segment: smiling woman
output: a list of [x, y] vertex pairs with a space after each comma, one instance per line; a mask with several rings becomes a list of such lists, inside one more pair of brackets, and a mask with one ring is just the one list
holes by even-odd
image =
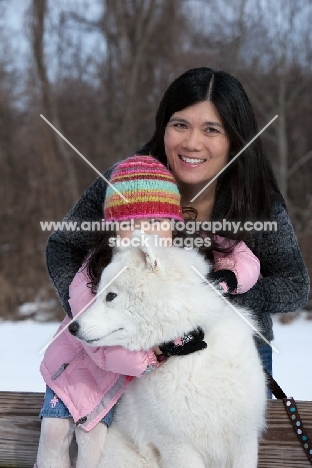
[[[245, 293], [231, 297], [232, 301], [249, 308], [254, 312], [265, 337], [270, 342], [273, 338], [271, 314], [297, 310], [307, 302], [309, 287], [309, 279], [287, 211], [270, 163], [259, 136], [247, 147], [248, 143], [258, 134], [258, 127], [252, 107], [242, 84], [226, 72], [203, 67], [188, 70], [172, 82], [166, 91], [157, 110], [155, 133], [139, 152], [152, 154], [169, 167], [177, 181], [180, 190], [183, 212], [194, 212], [193, 219], [205, 222], [210, 221], [223, 222], [222, 236], [232, 239], [244, 240], [261, 262], [261, 276], [255, 286]], [[231, 230], [229, 222], [276, 221], [276, 232], [247, 231], [242, 227], [235, 233]], [[272, 370], [272, 348], [258, 339], [259, 352], [268, 371]], [[241, 155], [231, 163], [238, 151]], [[205, 190], [197, 194], [205, 186]], [[223, 170], [229, 162], [229, 167]]]
[[[153, 136], [137, 153], [137, 162], [150, 154], [163, 164], [161, 172], [168, 168], [166, 176], [174, 183], [175, 178], [180, 191], [183, 213], [194, 220], [206, 222], [219, 222], [223, 230], [218, 232], [234, 248], [244, 239], [250, 250], [249, 258], [255, 255], [260, 261], [261, 275], [247, 292], [230, 296], [230, 300], [253, 311], [266, 342], [258, 337], [256, 341], [262, 362], [268, 372], [272, 372], [272, 350], [269, 343], [273, 338], [271, 314], [294, 311], [306, 304], [309, 288], [309, 279], [288, 214], [269, 161], [259, 138], [246, 146], [259, 132], [252, 107], [241, 83], [228, 73], [204, 67], [186, 71], [169, 86], [160, 103], [156, 116], [156, 127]], [[56, 232], [49, 237], [47, 248], [47, 263], [50, 276], [58, 292], [67, 313], [72, 313], [68, 303], [69, 286], [85, 259], [89, 257], [93, 239], [92, 232]], [[97, 221], [103, 217], [103, 207], [112, 193], [106, 181], [115, 176], [116, 166], [111, 168], [91, 185], [66, 217], [66, 221]], [[276, 222], [277, 231], [245, 231], [243, 227], [234, 233], [232, 229], [233, 221], [244, 227], [249, 222], [269, 220]], [[107, 258], [97, 258], [96, 274], [111, 261]], [[191, 199], [216, 176], [219, 176], [191, 203]], [[172, 211], [168, 212], [168, 205], [164, 204], [163, 218], [172, 218]], [[243, 272], [251, 279], [251, 269], [246, 265]], [[153, 199], [144, 205], [149, 211], [153, 205]], [[150, 193], [143, 188], [139, 195]], [[242, 152], [237, 159], [232, 160], [238, 152]], [[233, 160], [231, 164], [221, 173], [222, 169]]]

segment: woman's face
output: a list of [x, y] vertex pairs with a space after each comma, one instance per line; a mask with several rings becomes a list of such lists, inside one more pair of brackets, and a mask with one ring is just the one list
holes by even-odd
[[173, 114], [170, 119], [166, 127], [164, 139], [165, 150], [168, 163], [177, 181], [183, 184], [188, 184], [200, 188], [206, 184], [225, 167], [228, 161], [229, 155], [230, 142], [220, 117], [214, 105], [208, 101], [203, 101]]

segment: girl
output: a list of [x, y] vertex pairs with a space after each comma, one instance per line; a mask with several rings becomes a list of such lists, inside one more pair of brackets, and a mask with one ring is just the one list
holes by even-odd
[[[78, 445], [77, 468], [95, 468], [100, 458], [101, 450], [104, 445], [107, 428], [112, 420], [114, 406], [123, 393], [133, 377], [141, 377], [159, 367], [162, 356], [189, 354], [206, 347], [201, 330], [192, 331], [187, 335], [171, 343], [155, 346], [153, 350], [134, 352], [118, 347], [103, 347], [95, 348], [79, 341], [69, 333], [67, 327], [71, 318], [66, 317], [58, 330], [63, 332], [48, 346], [40, 369], [47, 386], [46, 394], [41, 412], [42, 423], [36, 468], [70, 468], [69, 445], [75, 432]], [[172, 238], [172, 232], [168, 227], [171, 220], [183, 221], [179, 192], [171, 173], [158, 161], [150, 156], [133, 156], [118, 164], [112, 173], [111, 182], [119, 193], [108, 187], [104, 207], [104, 218], [106, 222], [115, 222], [117, 240], [131, 239], [131, 229], [140, 229], [143, 225], [148, 234], [157, 234], [158, 238]], [[207, 258], [214, 257], [214, 272], [211, 278], [220, 283], [223, 290], [231, 292], [245, 292], [255, 284], [259, 275], [259, 262], [243, 242], [237, 243], [223, 240], [224, 245], [220, 247], [214, 240], [208, 249], [202, 241], [202, 249]], [[89, 306], [96, 291], [103, 270], [112, 259], [111, 239], [111, 233], [101, 233], [99, 240], [74, 278], [69, 289], [69, 303], [73, 318]], [[222, 244], [222, 238], [216, 238], [218, 244]], [[128, 200], [121, 198], [120, 193]]]

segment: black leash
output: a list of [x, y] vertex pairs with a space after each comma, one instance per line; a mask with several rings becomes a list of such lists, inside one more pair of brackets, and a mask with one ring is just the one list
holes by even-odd
[[307, 432], [304, 427], [295, 401], [293, 398], [288, 398], [281, 388], [269, 372], [265, 369], [264, 369], [267, 379], [267, 383], [268, 387], [274, 396], [278, 399], [282, 399], [288, 415], [293, 427], [302, 446], [311, 464], [312, 464], [312, 443], [308, 436]]

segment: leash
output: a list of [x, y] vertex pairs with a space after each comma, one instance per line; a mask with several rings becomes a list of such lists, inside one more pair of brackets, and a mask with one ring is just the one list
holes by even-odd
[[293, 398], [288, 398], [281, 388], [277, 383], [270, 373], [265, 369], [264, 369], [267, 379], [268, 388], [277, 399], [282, 399], [289, 418], [300, 442], [311, 464], [312, 464], [312, 443], [308, 436], [307, 432], [304, 427], [295, 401]]

